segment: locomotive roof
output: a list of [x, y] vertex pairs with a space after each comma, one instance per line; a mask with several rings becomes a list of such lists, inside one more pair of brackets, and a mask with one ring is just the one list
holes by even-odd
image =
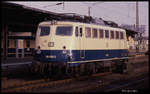
[[[104, 28], [117, 29], [122, 30], [120, 31], [125, 31], [125, 29], [121, 28], [117, 27], [119, 28], [115, 27], [113, 27], [109, 26], [96, 24], [90, 23], [84, 23], [80, 22], [68, 21], [57, 21], [56, 20], [57, 24], [62, 24], [60, 25], [65, 24], [72, 24], [76, 25], [74, 24], [78, 25], [76, 24], [81, 25], [85, 24], [90, 27], [90, 25], [103, 27]], [[40, 25], [51, 24], [52, 21], [44, 21], [39, 24]]]

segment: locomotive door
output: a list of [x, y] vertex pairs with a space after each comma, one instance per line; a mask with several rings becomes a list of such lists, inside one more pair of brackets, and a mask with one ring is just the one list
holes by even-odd
[[84, 33], [83, 30], [83, 26], [79, 26], [79, 40], [80, 52], [80, 57], [82, 60], [85, 56], [84, 41], [84, 35], [83, 37]]

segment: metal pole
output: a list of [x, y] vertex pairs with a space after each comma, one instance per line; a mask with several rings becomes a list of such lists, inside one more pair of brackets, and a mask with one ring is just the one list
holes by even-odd
[[8, 59], [7, 58], [8, 48], [8, 44], [7, 46], [8, 42], [8, 26], [6, 25], [4, 25], [4, 50], [3, 48], [4, 54], [4, 60]]
[[63, 11], [64, 9], [64, 0], [63, 2]]
[[136, 30], [138, 33], [137, 37], [138, 41], [138, 52], [139, 50], [140, 46], [139, 39], [140, 37], [139, 34], [140, 36], [139, 32], [140, 34], [139, 29], [139, 21], [138, 8], [138, 2], [136, 2]]
[[22, 46], [23, 44], [22, 53], [22, 58], [24, 58], [24, 40], [23, 38], [23, 42]]
[[88, 7], [88, 14], [90, 17], [90, 8], [92, 7]]
[[20, 57], [18, 55], [18, 39], [16, 39], [16, 58]]

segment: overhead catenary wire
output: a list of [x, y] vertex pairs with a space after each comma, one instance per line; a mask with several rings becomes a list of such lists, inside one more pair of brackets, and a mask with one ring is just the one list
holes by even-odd
[[[106, 8], [102, 6], [100, 7], [106, 10], [111, 11], [111, 14], [115, 12], [118, 12], [116, 13], [121, 14], [121, 16], [125, 18], [130, 18], [127, 16], [128, 15], [115, 10]], [[131, 16], [129, 17], [132, 18], [135, 20], [136, 20], [136, 18]], [[132, 21], [134, 23], [136, 22], [132, 20], [129, 21]], [[113, 11], [113, 12], [112, 13], [112, 11]], [[110, 12], [109, 11], [109, 13], [110, 13]]]
[[[88, 16], [90, 16], [91, 12], [91, 8], [96, 5], [98, 4], [105, 3], [103, 2], [98, 2], [100, 3], [96, 3], [90, 4], [93, 6], [89, 6], [88, 4]], [[84, 3], [82, 4], [86, 4], [88, 3]]]
[[[102, 6], [100, 6], [100, 7], [105, 9], [109, 11], [111, 11], [111, 13], [115, 12], [117, 12], [117, 14], [121, 14], [122, 16], [122, 17], [126, 18], [130, 18], [128, 17], [135, 19], [137, 18], [131, 16], [127, 16], [128, 14], [123, 13], [116, 10], [106, 8]], [[95, 3], [90, 4], [92, 5], [87, 5], [89, 6], [94, 5], [99, 5], [105, 2], [97, 2]], [[136, 22], [132, 20], [129, 21], [132, 21], [134, 23]], [[85, 4], [89, 4], [87, 3], [82, 3]], [[96, 6], [94, 6], [94, 7], [95, 7]], [[114, 12], [112, 12], [112, 11], [113, 11]], [[128, 10], [128, 12], [129, 12], [129, 11]], [[105, 14], [105, 16], [106, 16], [106, 15]], [[107, 17], [108, 17], [108, 16], [107, 15]]]

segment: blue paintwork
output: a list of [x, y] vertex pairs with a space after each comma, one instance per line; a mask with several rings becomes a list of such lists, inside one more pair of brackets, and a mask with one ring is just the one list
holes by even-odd
[[[39, 54], [35, 54], [34, 58], [43, 62], [43, 63], [46, 62], [64, 62], [62, 63], [66, 62], [70, 62], [69, 59], [69, 55], [71, 51], [72, 53], [72, 57], [73, 57], [72, 61], [84, 61], [93, 60], [104, 59], [115, 58], [128, 57], [128, 50], [124, 49], [125, 50], [85, 50], [85, 56], [84, 58], [80, 58], [80, 50], [70, 50], [72, 51], [66, 50], [66, 54], [62, 54], [64, 53], [62, 51], [64, 50], [41, 50], [41, 53]], [[46, 58], [47, 54], [49, 56], [56, 56], [56, 58]], [[109, 54], [109, 56], [106, 56], [106, 54]], [[125, 54], [127, 55], [122, 55]]]

